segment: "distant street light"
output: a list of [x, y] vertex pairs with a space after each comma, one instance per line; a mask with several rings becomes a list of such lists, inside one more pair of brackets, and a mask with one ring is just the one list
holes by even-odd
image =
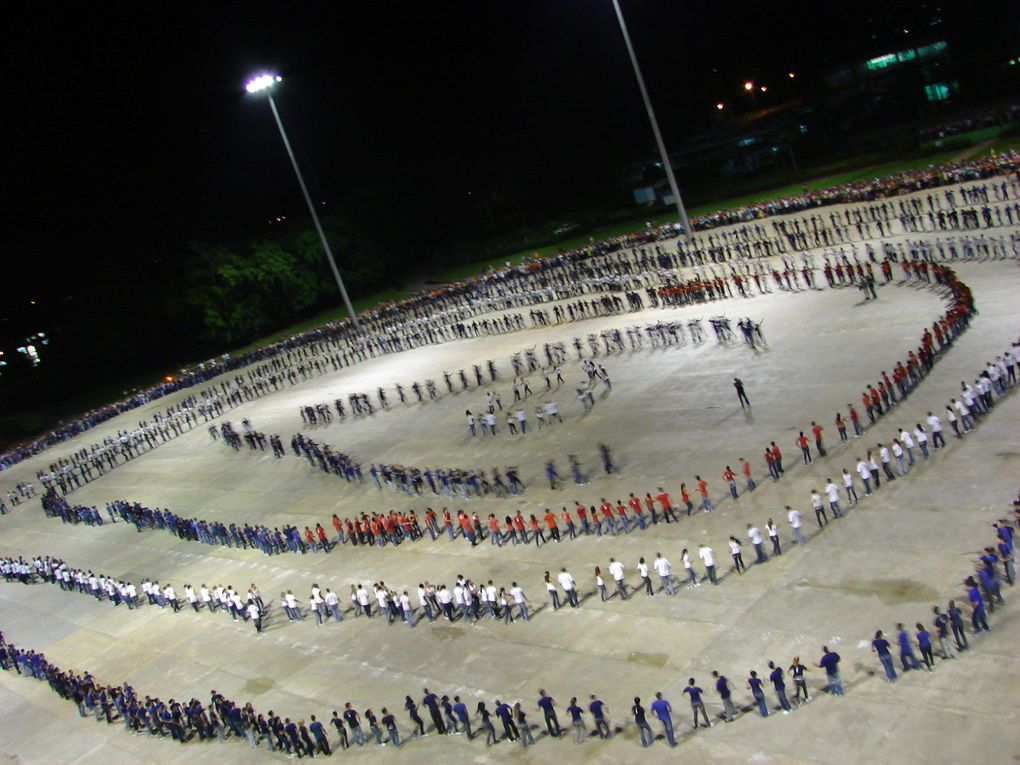
[[760, 88], [761, 92], [767, 92], [767, 86], [761, 86]]
[[643, 100], [658, 148], [662, 162], [684, 231], [685, 238], [689, 244], [693, 244], [693, 234], [674, 174], [670, 160], [664, 144], [650, 100], [627, 29], [618, 0], [612, 0], [619, 24]]
[[302, 192], [328, 261], [351, 321], [356, 331], [360, 333], [361, 329], [330, 247], [301, 173], [271, 92], [272, 86], [282, 81], [282, 76], [265, 74], [254, 78], [246, 84], [246, 90], [251, 94], [265, 93]]
[[718, 110], [723, 110], [724, 108], [724, 103], [720, 102], [716, 104], [717, 111]]
[[744, 83], [744, 89], [749, 92], [754, 90], [754, 84], [752, 81], [748, 81]]
[[788, 77], [791, 79], [795, 78], [795, 73], [791, 71], [791, 72], [788, 73]]

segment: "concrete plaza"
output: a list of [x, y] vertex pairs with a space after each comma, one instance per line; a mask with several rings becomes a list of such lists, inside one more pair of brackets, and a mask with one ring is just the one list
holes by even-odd
[[[874, 630], [931, 621], [931, 606], [967, 598], [961, 583], [981, 547], [994, 543], [990, 522], [1006, 515], [1020, 483], [1020, 400], [1013, 392], [961, 442], [955, 439], [924, 461], [819, 533], [807, 498], [866, 451], [943, 408], [960, 386], [1018, 339], [1020, 270], [1013, 259], [952, 264], [973, 291], [980, 314], [914, 393], [861, 438], [840, 447], [832, 418], [907, 353], [946, 306], [944, 293], [897, 278], [868, 303], [854, 287], [768, 294], [679, 309], [659, 309], [435, 346], [371, 360], [254, 401], [225, 416], [288, 439], [303, 428], [297, 407], [387, 387], [432, 377], [445, 393], [437, 402], [391, 404], [390, 410], [303, 431], [361, 461], [449, 467], [519, 466], [528, 491], [512, 499], [409, 498], [325, 475], [289, 453], [282, 461], [247, 449], [234, 453], [200, 427], [72, 493], [72, 502], [92, 505], [123, 498], [201, 518], [304, 527], [363, 511], [450, 506], [488, 514], [534, 513], [667, 490], [679, 502], [679, 482], [706, 478], [717, 510], [622, 536], [498, 548], [442, 538], [382, 549], [345, 546], [328, 554], [279, 555], [186, 543], [160, 531], [137, 533], [132, 525], [72, 526], [44, 517], [35, 500], [0, 518], [0, 555], [52, 555], [114, 577], [190, 584], [258, 585], [268, 601], [289, 588], [304, 602], [313, 581], [338, 593], [346, 606], [350, 584], [382, 581], [413, 596], [419, 581], [452, 583], [458, 574], [506, 587], [519, 581], [533, 603], [531, 622], [403, 625], [349, 617], [341, 624], [289, 623], [277, 608], [263, 635], [222, 615], [117, 609], [52, 587], [0, 584], [0, 627], [11, 642], [41, 651], [64, 668], [87, 669], [103, 682], [129, 681], [141, 694], [208, 700], [210, 689], [294, 719], [327, 718], [344, 704], [394, 710], [403, 736], [412, 732], [402, 702], [407, 693], [420, 701], [423, 686], [467, 701], [522, 700], [532, 725], [545, 727], [534, 705], [541, 687], [558, 700], [560, 723], [569, 729], [568, 699], [600, 695], [618, 734], [608, 741], [539, 740], [533, 748], [435, 735], [391, 751], [367, 747], [333, 755], [368, 762], [655, 762], [680, 759], [702, 763], [1002, 763], [1020, 758], [1017, 611], [1010, 589], [987, 634], [956, 662], [937, 661], [935, 673], [912, 672], [890, 687], [868, 645]], [[528, 434], [518, 435], [468, 436], [463, 412], [484, 410], [482, 390], [446, 394], [441, 374], [495, 359], [504, 408], [511, 404], [509, 354], [601, 330], [720, 314], [763, 320], [767, 349], [707, 341], [599, 356], [612, 378], [612, 391], [599, 387], [594, 408], [585, 413], [572, 390], [584, 376], [572, 352], [563, 389], [547, 394], [540, 376], [532, 374]], [[82, 719], [45, 685], [0, 672], [0, 763], [262, 762], [283, 757], [236, 742], [180, 745]], [[688, 548], [702, 574], [695, 548], [705, 540], [716, 550], [721, 584], [602, 603], [593, 591], [592, 569], [619, 558], [636, 586], [636, 563], [663, 553], [681, 579], [680, 550]], [[750, 668], [767, 677], [769, 659], [786, 668], [797, 654], [807, 666], [813, 701], [789, 714], [758, 718], [744, 684]], [[672, 702], [680, 747], [642, 749], [628, 709], [637, 694], [648, 707], [658, 690]], [[693, 732], [683, 687], [695, 676], [714, 721], [722, 710], [709, 673], [715, 668], [729, 677], [744, 714], [733, 723]], [[54, 459], [166, 407], [173, 397], [120, 417], [0, 475], [0, 489], [26, 479]], [[575, 576], [585, 597], [582, 608], [551, 611], [541, 577], [563, 565]], [[756, 567], [745, 530], [751, 521], [762, 528], [771, 516], [780, 528], [784, 554]], [[804, 467], [793, 441], [815, 419], [824, 426], [829, 455]], [[823, 694], [824, 672], [815, 667], [825, 643], [841, 654], [845, 698]], [[759, 487], [729, 500], [721, 473], [748, 458]], [[533, 401], [554, 397], [566, 422], [536, 430]], [[783, 448], [786, 476], [770, 482], [760, 454], [773, 439]], [[809, 544], [795, 548], [783, 507], [789, 503], [802, 511]], [[731, 572], [726, 541], [731, 534], [744, 541], [745, 575]], [[610, 445], [621, 471], [606, 477], [597, 460], [599, 442]], [[574, 487], [567, 471], [567, 455], [577, 454], [591, 481]], [[552, 491], [542, 476], [546, 460], [554, 460], [566, 484]], [[754, 408], [742, 412], [730, 382], [742, 377]]]

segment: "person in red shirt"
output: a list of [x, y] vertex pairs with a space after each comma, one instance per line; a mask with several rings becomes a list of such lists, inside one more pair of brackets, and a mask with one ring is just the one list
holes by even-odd
[[514, 521], [510, 516], [506, 516], [505, 523], [506, 535], [516, 546], [519, 542], [518, 533]]
[[526, 529], [525, 520], [520, 510], [518, 511], [513, 518], [513, 524], [521, 543], [525, 544], [530, 540]]
[[544, 534], [535, 515], [531, 514], [529, 523], [532, 534], [532, 538], [536, 541], [536, 547], [540, 547], [542, 543], [546, 542]]
[[658, 525], [658, 515], [656, 511], [655, 502], [650, 493], [648, 491], [644, 499], [645, 506], [650, 515], [653, 525]]
[[608, 527], [610, 532], [615, 536], [617, 532], [616, 524], [612, 514], [612, 504], [606, 501], [603, 497], [602, 502], [599, 508], [603, 516], [603, 521]]
[[781, 475], [785, 472], [782, 465], [782, 452], [774, 440], [770, 444], [776, 469], [778, 474]]
[[630, 524], [626, 512], [626, 508], [620, 500], [617, 500], [616, 511], [619, 517], [621, 526], [622, 526], [624, 533], [630, 534]]
[[544, 519], [550, 533], [550, 538], [560, 543], [560, 534], [556, 518], [552, 511], [547, 509]]
[[643, 517], [641, 503], [640, 499], [636, 497], [633, 493], [630, 493], [628, 503], [630, 506], [634, 515], [634, 518], [641, 530], [646, 529], [646, 523]]
[[737, 499], [738, 497], [737, 489], [735, 481], [735, 475], [729, 465], [727, 465], [722, 476], [726, 482], [732, 498]]
[[330, 548], [328, 539], [324, 527], [320, 524], [316, 524], [315, 532], [319, 542], [324, 552], [329, 552]]
[[474, 531], [472, 527], [472, 522], [470, 517], [464, 512], [458, 512], [458, 520], [461, 527], [463, 536], [470, 541], [472, 547], [477, 545], [477, 539]]
[[338, 544], [343, 544], [345, 540], [344, 541], [343, 525], [337, 514], [333, 514], [332, 519], [332, 523], [337, 534], [337, 538]]
[[304, 531], [307, 545], [313, 552], [317, 552], [318, 549], [313, 533], [310, 528], [306, 526]]
[[772, 448], [766, 447], [764, 454], [764, 459], [766, 462], [769, 473], [774, 482], [779, 480], [779, 474], [775, 464], [775, 459], [771, 449]]
[[358, 534], [354, 524], [351, 519], [346, 519], [345, 524], [347, 539], [350, 540], [353, 546], [357, 546], [359, 542]]
[[[591, 532], [588, 519], [588, 512], [584, 505], [576, 502], [576, 507], [575, 509], [581, 524], [583, 531], [588, 536]], [[593, 520], [597, 525], [598, 521], [593, 512], [592, 517]]]
[[871, 424], [875, 424], [875, 410], [870, 396], [868, 391], [862, 392], [862, 398], [861, 400], [868, 416]]
[[752, 477], [752, 473], [750, 463], [742, 457], [738, 458], [741, 465], [742, 472], [745, 478], [747, 491], [752, 491], [756, 488], [756, 484]]
[[822, 457], [826, 457], [826, 450], [824, 449], [822, 437], [823, 427], [812, 420], [812, 432], [813, 436], [819, 456]]
[[686, 484], [682, 482], [680, 486], [681, 499], [685, 506], [687, 516], [690, 517], [693, 510], [693, 503], [691, 502], [689, 492], [687, 491]]
[[701, 497], [701, 504], [702, 508], [706, 513], [711, 512], [713, 508], [708, 491], [707, 482], [702, 479], [700, 475], [696, 475], [697, 487]]
[[839, 434], [841, 443], [847, 443], [848, 439], [846, 427], [846, 423], [841, 414], [838, 411], [834, 421]]
[[679, 521], [671, 504], [671, 498], [669, 494], [662, 489], [662, 487], [658, 487], [658, 491], [659, 493], [656, 498], [659, 503], [663, 513], [663, 517], [666, 523], [670, 523], [672, 518], [674, 522]]
[[488, 526], [489, 530], [490, 544], [498, 546], [502, 546], [502, 535], [500, 531], [499, 522], [493, 513], [488, 516]]
[[566, 507], [562, 507], [561, 516], [564, 521], [566, 527], [566, 531], [570, 539], [576, 538], [576, 531], [574, 522], [570, 513]]
[[455, 537], [455, 532], [450, 511], [444, 507], [442, 513], [445, 528], [449, 536], [450, 541], [453, 541]]
[[802, 430], [798, 436], [795, 442], [802, 452], [804, 464], [806, 465], [812, 463], [812, 458], [809, 446], [809, 442]]
[[852, 404], [848, 403], [848, 413], [855, 432], [855, 437], [858, 437], [863, 434], [863, 429], [860, 423], [859, 415]]

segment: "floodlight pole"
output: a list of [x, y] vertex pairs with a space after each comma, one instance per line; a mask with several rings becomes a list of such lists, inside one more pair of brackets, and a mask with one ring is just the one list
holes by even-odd
[[329, 264], [342, 297], [348, 314], [356, 332], [361, 333], [361, 327], [358, 321], [337, 265], [302, 175], [270, 90], [266, 88], [266, 94], [268, 101], [299, 184]]
[[618, 0], [612, 0], [613, 5], [643, 100], [669, 184], [684, 231], [685, 239], [689, 245], [693, 245], [693, 234], [690, 224], [664, 143], [643, 78]]

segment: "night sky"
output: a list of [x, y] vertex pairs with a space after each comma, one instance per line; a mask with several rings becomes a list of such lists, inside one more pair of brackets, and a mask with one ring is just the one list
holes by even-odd
[[[547, 0], [536, 2], [197, 4], [114, 6], [95, 4], [69, 11], [24, 5], [5, 36], [6, 174], [4, 288], [0, 342], [5, 348], [25, 333], [63, 322], [66, 331], [89, 333], [89, 316], [122, 309], [125, 328], [134, 322], [131, 294], [145, 296], [191, 240], [231, 243], [273, 233], [266, 220], [277, 215], [303, 216], [303, 202], [265, 101], [244, 93], [246, 78], [264, 70], [283, 74], [276, 100], [314, 196], [330, 211], [367, 190], [383, 188], [393, 201], [392, 220], [406, 219], [441, 238], [478, 217], [478, 199], [525, 199], [522, 222], [542, 223], [597, 193], [616, 194], [626, 165], [655, 150], [610, 0]], [[738, 102], [745, 79], [773, 84], [776, 100], [815, 86], [824, 65], [883, 41], [869, 36], [898, 26], [897, 6], [888, 2], [734, 4], [623, 0], [623, 8], [668, 142], [710, 127], [717, 100]], [[159, 322], [158, 311], [139, 316], [142, 322]]]

